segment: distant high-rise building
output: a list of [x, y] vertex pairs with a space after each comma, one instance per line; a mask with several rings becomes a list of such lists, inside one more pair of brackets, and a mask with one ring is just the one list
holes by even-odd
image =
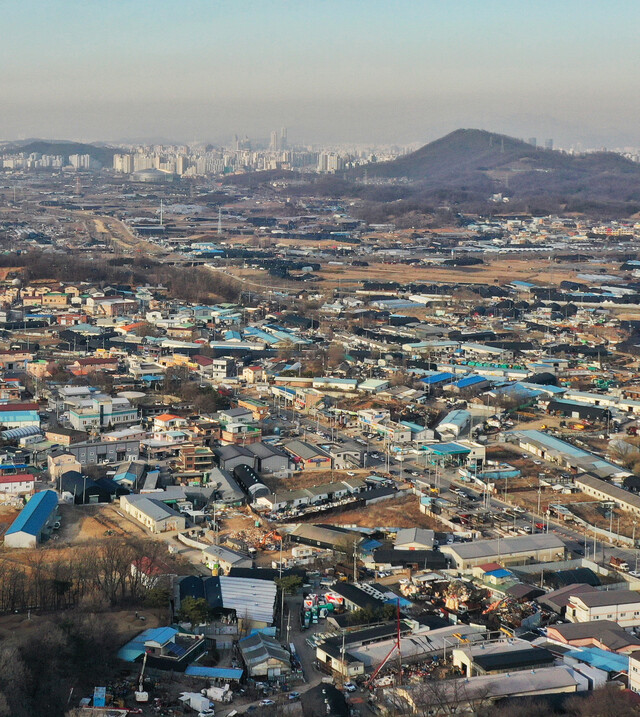
[[545, 141], [545, 148], [548, 150], [553, 150], [554, 142], [552, 138], [550, 138]]
[[535, 137], [531, 137], [530, 139], [529, 137], [528, 143], [534, 147], [538, 146], [537, 145], [537, 138]]
[[269, 148], [270, 151], [278, 151], [279, 147], [279, 135], [277, 130], [271, 131], [271, 136]]
[[287, 149], [287, 129], [286, 127], [282, 127], [280, 131], [280, 145], [278, 149], [283, 150]]
[[176, 159], [176, 173], [179, 175], [183, 175], [189, 167], [189, 162], [187, 157], [183, 155], [179, 155]]

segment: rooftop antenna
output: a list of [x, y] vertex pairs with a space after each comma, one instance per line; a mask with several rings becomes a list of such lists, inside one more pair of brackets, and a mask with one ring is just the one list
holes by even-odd
[[218, 213], [218, 218], [217, 233], [219, 236], [222, 232], [221, 212], [221, 208], [219, 206]]

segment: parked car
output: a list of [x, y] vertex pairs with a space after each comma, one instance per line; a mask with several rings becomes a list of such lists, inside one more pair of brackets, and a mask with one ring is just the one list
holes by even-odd
[[345, 683], [344, 684], [344, 688], [347, 692], [351, 693], [357, 690], [357, 686], [353, 683], [351, 682], [347, 682]]

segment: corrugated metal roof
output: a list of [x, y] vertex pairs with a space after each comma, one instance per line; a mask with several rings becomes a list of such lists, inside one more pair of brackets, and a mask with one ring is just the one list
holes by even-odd
[[196, 665], [189, 665], [185, 671], [185, 675], [191, 676], [225, 680], [240, 680], [244, 671], [239, 668], [229, 668], [207, 667]]
[[58, 502], [57, 494], [51, 490], [46, 490], [37, 493], [30, 499], [17, 517], [7, 531], [5, 535], [14, 534], [19, 532], [23, 532], [33, 535], [37, 535], [42, 529], [45, 523], [57, 506]]

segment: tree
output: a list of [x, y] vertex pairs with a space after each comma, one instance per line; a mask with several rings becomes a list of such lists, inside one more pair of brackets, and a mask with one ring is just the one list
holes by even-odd
[[297, 575], [289, 575], [275, 580], [276, 585], [286, 594], [295, 594], [299, 588], [303, 586], [303, 581], [301, 577]]
[[192, 624], [200, 624], [209, 621], [211, 611], [208, 603], [205, 598], [194, 598], [189, 596], [182, 600], [180, 609], [178, 616], [181, 621], [188, 622]]
[[573, 698], [567, 700], [565, 707], [567, 714], [577, 717], [615, 717], [640, 715], [640, 707], [637, 703], [632, 693], [622, 691], [619, 687], [610, 684], [593, 691], [587, 699]]
[[341, 344], [337, 343], [332, 343], [329, 347], [327, 353], [327, 357], [328, 365], [333, 368], [339, 365], [343, 361], [345, 357], [345, 353], [344, 348]]
[[170, 597], [170, 591], [168, 587], [159, 585], [148, 589], [144, 597], [144, 605], [151, 609], [161, 609], [165, 608], [169, 605]]

